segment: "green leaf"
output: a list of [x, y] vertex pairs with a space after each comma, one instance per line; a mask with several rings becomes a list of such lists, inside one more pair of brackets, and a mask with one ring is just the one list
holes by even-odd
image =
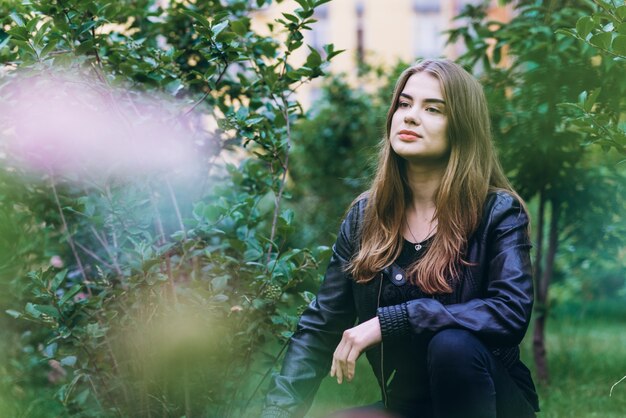
[[40, 45], [44, 37], [47, 35], [48, 29], [52, 24], [53, 22], [52, 20], [48, 20], [48, 21], [41, 25], [42, 26], [38, 29], [33, 41], [35, 45]]
[[81, 290], [82, 286], [81, 284], [76, 284], [70, 288], [63, 296], [59, 302], [59, 305], [62, 306], [70, 299], [74, 296]]
[[68, 270], [64, 268], [64, 270], [57, 273], [54, 277], [50, 284], [50, 291], [55, 292], [59, 287], [64, 280], [67, 274]]
[[304, 10], [308, 10], [310, 7], [309, 2], [308, 4], [307, 0], [295, 0]]
[[93, 51], [95, 47], [94, 46], [94, 39], [90, 38], [80, 44], [75, 50], [76, 54], [80, 55], [88, 53]]
[[222, 275], [224, 276], [215, 277], [215, 278], [211, 280], [211, 285], [212, 291], [217, 293], [222, 292], [227, 288], [227, 284], [229, 279], [230, 279], [230, 276], [226, 275]]
[[311, 303], [315, 298], [315, 294], [308, 291], [304, 291], [302, 294], [303, 299], [308, 303]]
[[[304, 20], [310, 17], [314, 14], [314, 10], [312, 9], [302, 10], [298, 9], [294, 12], [303, 20]], [[313, 20], [307, 20], [306, 23], [311, 23], [315, 22], [314, 18]], [[303, 27], [307, 28], [304, 26], [303, 26]]]
[[42, 313], [37, 309], [35, 304], [28, 302], [25, 307], [25, 311], [30, 315], [35, 318], [40, 318]]
[[612, 33], [608, 32], [610, 33], [603, 33], [597, 34], [593, 36], [589, 39], [589, 43], [597, 47], [602, 49], [607, 50], [611, 44], [612, 38]]
[[60, 319], [61, 316], [59, 312], [54, 306], [50, 305], [41, 305], [37, 304], [35, 305], [34, 306], [35, 310], [50, 317], [57, 319]]
[[326, 44], [323, 48], [327, 55], [327, 60], [330, 60], [335, 56], [343, 52], [345, 52], [345, 50], [334, 50], [334, 45], [332, 44]]
[[58, 39], [52, 39], [47, 43], [41, 51], [40, 53], [40, 57], [44, 57], [48, 55], [56, 46], [58, 42]]
[[53, 343], [46, 346], [43, 351], [44, 355], [49, 358], [53, 358], [54, 357], [56, 353], [58, 348], [58, 344], [57, 343]]
[[22, 316], [23, 315], [19, 312], [14, 310], [5, 310], [6, 313], [12, 317], [16, 319]]
[[212, 29], [210, 23], [205, 17], [198, 13], [190, 10], [186, 9], [182, 11], [182, 13], [196, 20], [203, 26], [210, 30]]
[[80, 29], [78, 31], [79, 34], [82, 34], [86, 32], [91, 30], [98, 22], [94, 20], [89, 20], [89, 21], [81, 25]]
[[90, 393], [90, 389], [86, 389], [84, 390], [74, 398], [74, 400], [78, 405], [82, 405], [86, 403], [85, 402]]
[[594, 105], [598, 96], [600, 93], [601, 89], [597, 89], [593, 90], [584, 101], [583, 106], [586, 112], [590, 112]]
[[11, 38], [7, 34], [0, 31], [0, 50], [2, 50], [9, 42]]
[[36, 16], [32, 18], [25, 23], [25, 26], [29, 33], [31, 33], [35, 31], [36, 27], [40, 20], [41, 19], [37, 16]]
[[626, 18], [626, 5], [622, 5], [617, 8], [616, 11], [617, 16], [622, 20], [625, 20]]
[[578, 102], [581, 107], [584, 108], [584, 104], [587, 99], [588, 95], [588, 93], [587, 91], [583, 91], [579, 94], [578, 98]]
[[322, 63], [322, 59], [318, 51], [313, 48], [309, 47], [311, 51], [311, 52], [307, 58], [306, 65], [308, 67], [313, 68], [317, 67]]
[[14, 27], [8, 30], [7, 33], [11, 35], [12, 38], [23, 41], [27, 42], [29, 39], [29, 32], [27, 31], [25, 27], [17, 26], [19, 27]]
[[589, 16], [584, 16], [577, 20], [576, 26], [576, 30], [579, 35], [584, 39], [586, 38], [589, 33], [593, 30], [596, 25], [592, 18]]
[[560, 28], [562, 29], [558, 29], [554, 32], [557, 34], [561, 34], [575, 38], [579, 37], [578, 36], [578, 32], [575, 30], [567, 28]]
[[287, 210], [282, 211], [280, 215], [280, 217], [287, 225], [291, 225], [293, 221], [294, 217], [294, 213], [293, 210], [289, 209], [285, 209]]
[[221, 303], [225, 302], [229, 300], [229, 298], [227, 295], [223, 294], [219, 294], [210, 299], [215, 302]]
[[616, 27], [617, 32], [620, 34], [626, 35], [626, 22], [624, 22], [620, 24]]
[[626, 54], [626, 35], [619, 35], [613, 40], [612, 45], [612, 49], [615, 53], [620, 55], [625, 58]]
[[25, 26], [23, 19], [17, 13], [13, 12], [9, 15], [11, 18], [18, 26], [23, 27]]
[[612, 9], [612, 5], [607, 2], [603, 0], [594, 0], [594, 2], [598, 4], [605, 10], [610, 10]]
[[203, 210], [201, 213], [202, 218], [203, 218], [208, 222], [213, 222], [217, 221], [219, 217], [223, 215], [224, 211], [222, 208], [216, 205], [208, 205], [203, 208]]
[[233, 32], [240, 36], [244, 36], [247, 32], [247, 30], [246, 25], [239, 20], [238, 20], [231, 22], [231, 25]]
[[215, 37], [218, 35], [228, 26], [229, 22], [226, 20], [224, 21], [219, 23], [213, 26], [211, 29], [213, 36]]
[[67, 356], [60, 360], [60, 362], [62, 365], [69, 366], [73, 366], [76, 364], [77, 358], [76, 356]]
[[298, 23], [299, 21], [297, 17], [295, 15], [287, 13], [282, 13], [283, 16], [287, 19], [294, 23]]

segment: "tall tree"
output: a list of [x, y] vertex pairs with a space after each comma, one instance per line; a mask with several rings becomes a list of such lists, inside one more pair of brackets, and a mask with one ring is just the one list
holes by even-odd
[[[592, 153], [582, 145], [584, 133], [568, 129], [564, 121], [570, 112], [559, 104], [564, 102], [575, 101], [581, 90], [599, 88], [603, 81], [604, 68], [596, 66], [587, 48], [572, 39], [556, 33], [558, 29], [572, 27], [584, 13], [590, 13], [589, 3], [581, 1], [521, 1], [515, 3], [514, 16], [509, 22], [495, 22], [488, 19], [486, 5], [468, 6], [459, 17], [467, 20], [469, 25], [450, 31], [450, 43], [462, 38], [468, 50], [460, 59], [464, 64], [481, 72], [491, 108], [494, 125], [494, 135], [505, 167], [518, 191], [529, 202], [536, 202], [536, 211], [534, 223], [536, 300], [533, 349], [538, 377], [543, 382], [548, 382], [549, 376], [546, 352], [545, 333], [549, 304], [549, 287], [555, 272], [555, 258], [564, 239], [589, 230], [584, 228], [589, 214], [606, 209], [605, 200], [614, 196], [610, 181], [611, 173], [603, 176], [587, 175], [598, 168]], [[596, 238], [603, 234], [603, 225], [596, 225]], [[608, 212], [602, 222], [606, 224], [614, 221]], [[609, 209], [617, 211], [618, 205]]]

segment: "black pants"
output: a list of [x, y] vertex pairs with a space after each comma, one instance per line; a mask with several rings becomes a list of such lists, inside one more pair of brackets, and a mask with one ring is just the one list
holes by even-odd
[[381, 401], [373, 405], [348, 410], [332, 416], [340, 418], [359, 417], [438, 418], [528, 418], [535, 417], [535, 412], [505, 368], [493, 355], [476, 336], [466, 330], [450, 329], [437, 333], [429, 343], [427, 353], [427, 365], [430, 393], [430, 402], [426, 402], [420, 407], [414, 407], [410, 409], [386, 409]]

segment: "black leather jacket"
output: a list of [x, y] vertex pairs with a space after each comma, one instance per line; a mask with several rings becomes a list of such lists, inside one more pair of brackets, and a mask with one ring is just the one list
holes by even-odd
[[[358, 248], [358, 227], [366, 202], [362, 200], [353, 206], [342, 223], [324, 279], [317, 296], [302, 315], [286, 354], [281, 372], [274, 377], [267, 395], [263, 417], [300, 417], [305, 415], [322, 380], [329, 373], [332, 355], [342, 336], [343, 331], [378, 315], [381, 325], [383, 344], [390, 338], [411, 333], [425, 335], [447, 328], [459, 328], [474, 332], [508, 367], [519, 362], [519, 345], [526, 332], [532, 311], [533, 295], [527, 215], [518, 200], [504, 191], [488, 194], [481, 224], [468, 241], [466, 258], [468, 265], [462, 267], [462, 274], [452, 294], [447, 296], [443, 304], [438, 298], [420, 298], [398, 305], [379, 308], [381, 280], [393, 280], [403, 271], [394, 263], [367, 284], [358, 284], [344, 271], [344, 267]], [[386, 377], [381, 375], [381, 349], [379, 344], [368, 350], [366, 354], [384, 394]], [[532, 381], [527, 373], [527, 382], [520, 382], [534, 395]]]

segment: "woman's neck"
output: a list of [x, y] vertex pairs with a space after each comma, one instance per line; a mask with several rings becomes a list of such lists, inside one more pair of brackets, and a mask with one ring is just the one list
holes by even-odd
[[442, 180], [445, 170], [445, 166], [427, 166], [408, 163], [406, 167], [407, 181], [412, 193], [412, 200], [411, 205], [413, 210], [422, 213], [429, 213], [434, 212], [435, 207], [436, 195]]
[[436, 195], [441, 183], [445, 170], [445, 166], [437, 165], [420, 165], [408, 163], [406, 175], [407, 181], [412, 193], [412, 200], [406, 209], [405, 218], [405, 224], [402, 228], [402, 236], [411, 242], [418, 243], [427, 239], [436, 232], [438, 223], [436, 217]]

